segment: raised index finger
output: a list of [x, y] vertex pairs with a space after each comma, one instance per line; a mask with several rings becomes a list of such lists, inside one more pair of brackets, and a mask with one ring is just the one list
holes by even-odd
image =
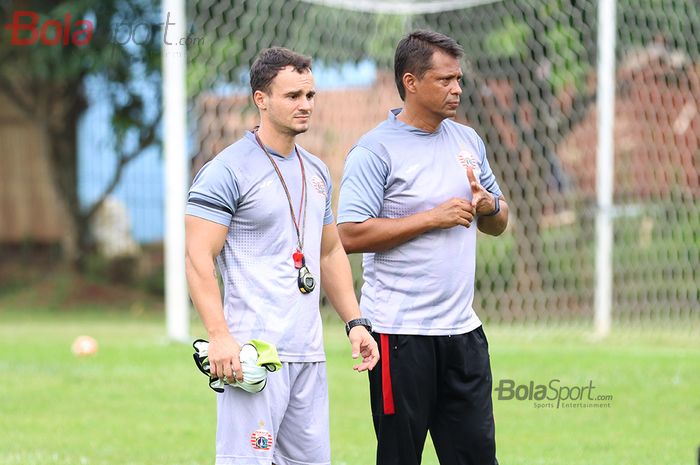
[[475, 176], [472, 168], [471, 167], [467, 167], [467, 176], [469, 181], [473, 188], [473, 184], [475, 183], [479, 184]]

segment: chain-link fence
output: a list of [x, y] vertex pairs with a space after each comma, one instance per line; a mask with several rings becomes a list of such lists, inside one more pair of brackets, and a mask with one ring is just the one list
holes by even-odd
[[[257, 114], [248, 94], [248, 68], [262, 48], [280, 44], [313, 57], [318, 94], [311, 129], [299, 142], [329, 165], [337, 192], [345, 156], [357, 138], [387, 117], [388, 110], [402, 105], [393, 81], [393, 53], [400, 38], [415, 28], [429, 28], [452, 36], [466, 49], [462, 104], [457, 119], [474, 127], [485, 141], [489, 158], [511, 208], [510, 228], [500, 237], [479, 236], [476, 308], [482, 318], [498, 322], [591, 324], [594, 312], [596, 231], [596, 205], [598, 0], [469, 1], [263, 0], [201, 1], [187, 3], [187, 84], [192, 175], [205, 162], [256, 124]], [[613, 273], [613, 318], [617, 324], [667, 323], [700, 326], [700, 275], [700, 114], [700, 4], [681, 0], [617, 1]], [[5, 89], [12, 76], [2, 75], [0, 101], [0, 288], [23, 280], [24, 257], [36, 243], [52, 263], [76, 241], [69, 213], [103, 194], [119, 161], [99, 144], [112, 140], [109, 109], [95, 105], [89, 92], [77, 142], [66, 135], [55, 139], [75, 143], [79, 155], [57, 166], [74, 166], [62, 175], [45, 162], [51, 143], [17, 104], [28, 97]], [[161, 186], [163, 158], [152, 152], [130, 164], [92, 221], [90, 238], [104, 254], [155, 257], [113, 268], [98, 261], [84, 266], [109, 280], [146, 283], [157, 293], [162, 291], [163, 196]], [[134, 49], [144, 38], [123, 34], [153, 29], [149, 43], [173, 39], [153, 17], [157, 4], [150, 15], [114, 19], [103, 36], [112, 41], [109, 50]], [[51, 114], [76, 117], [81, 113], [66, 99]], [[140, 97], [152, 109], [159, 107], [159, 96], [152, 92]], [[352, 256], [359, 290], [360, 256]], [[154, 57], [148, 54], [132, 64], [141, 68]]]
[[[484, 319], [501, 322], [592, 322], [595, 279], [597, 2], [592, 0], [467, 2], [260, 1], [192, 2], [187, 13], [193, 30], [203, 41], [189, 49], [187, 77], [195, 144], [193, 171], [256, 124], [257, 113], [248, 96], [247, 70], [259, 50], [280, 44], [312, 56], [318, 93], [311, 130], [300, 138], [303, 145], [328, 163], [337, 189], [345, 156], [359, 136], [383, 120], [388, 110], [401, 105], [393, 81], [393, 53], [398, 40], [410, 30], [427, 27], [455, 38], [466, 49], [464, 91], [458, 119], [474, 127], [485, 140], [488, 155], [511, 208], [509, 231], [499, 238], [479, 237], [476, 309]], [[613, 319], [623, 323], [696, 321], [700, 308], [700, 206], [700, 119], [698, 115], [700, 55], [700, 6], [694, 1], [618, 2], [615, 135], [613, 291]], [[357, 279], [361, 279], [357, 257], [353, 257]]]

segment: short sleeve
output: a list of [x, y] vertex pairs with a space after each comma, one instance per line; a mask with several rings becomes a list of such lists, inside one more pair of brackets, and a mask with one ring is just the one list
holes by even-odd
[[373, 152], [361, 146], [356, 146], [350, 152], [346, 160], [340, 189], [338, 213], [338, 223], [355, 222], [363, 222], [368, 219], [379, 217], [383, 204], [385, 186], [389, 170], [385, 162]]
[[332, 209], [332, 182], [330, 174], [326, 168], [324, 175], [325, 174], [327, 190], [326, 188], [326, 204], [323, 224], [326, 225], [333, 223], [334, 219], [334, 215]]
[[482, 138], [478, 138], [481, 161], [481, 173], [479, 181], [484, 188], [495, 196], [500, 197], [502, 193], [498, 184], [495, 176], [490, 167], [490, 165], [486, 156], [486, 150]]
[[189, 192], [186, 210], [186, 214], [199, 217], [225, 226], [229, 226], [237, 206], [240, 197], [238, 183], [233, 171], [222, 162], [215, 159], [204, 165], [195, 178]]

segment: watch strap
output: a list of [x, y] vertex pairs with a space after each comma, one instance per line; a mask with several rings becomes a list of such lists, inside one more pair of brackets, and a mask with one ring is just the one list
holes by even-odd
[[490, 194], [493, 196], [495, 203], [495, 207], [494, 211], [488, 214], [482, 215], [480, 216], [489, 217], [494, 216], [498, 214], [500, 211], [500, 204], [499, 197], [494, 194]]
[[356, 326], [364, 326], [370, 333], [372, 330], [372, 325], [371, 321], [367, 318], [357, 318], [347, 322], [345, 326], [346, 334], [349, 335], [350, 330]]

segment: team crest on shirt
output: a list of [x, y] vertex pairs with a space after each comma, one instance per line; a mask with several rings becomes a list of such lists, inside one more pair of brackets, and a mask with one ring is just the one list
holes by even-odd
[[267, 430], [263, 429], [258, 429], [253, 432], [250, 437], [250, 443], [253, 449], [258, 450], [266, 451], [271, 449], [273, 444], [273, 437]]
[[471, 152], [467, 150], [463, 149], [457, 154], [456, 158], [458, 162], [465, 170], [468, 168], [472, 168], [475, 176], [478, 180], [481, 173], [481, 170], [479, 162], [476, 156]]
[[322, 179], [317, 176], [313, 176], [311, 179], [311, 184], [318, 193], [324, 196], [326, 195], [326, 187], [325, 183]]

